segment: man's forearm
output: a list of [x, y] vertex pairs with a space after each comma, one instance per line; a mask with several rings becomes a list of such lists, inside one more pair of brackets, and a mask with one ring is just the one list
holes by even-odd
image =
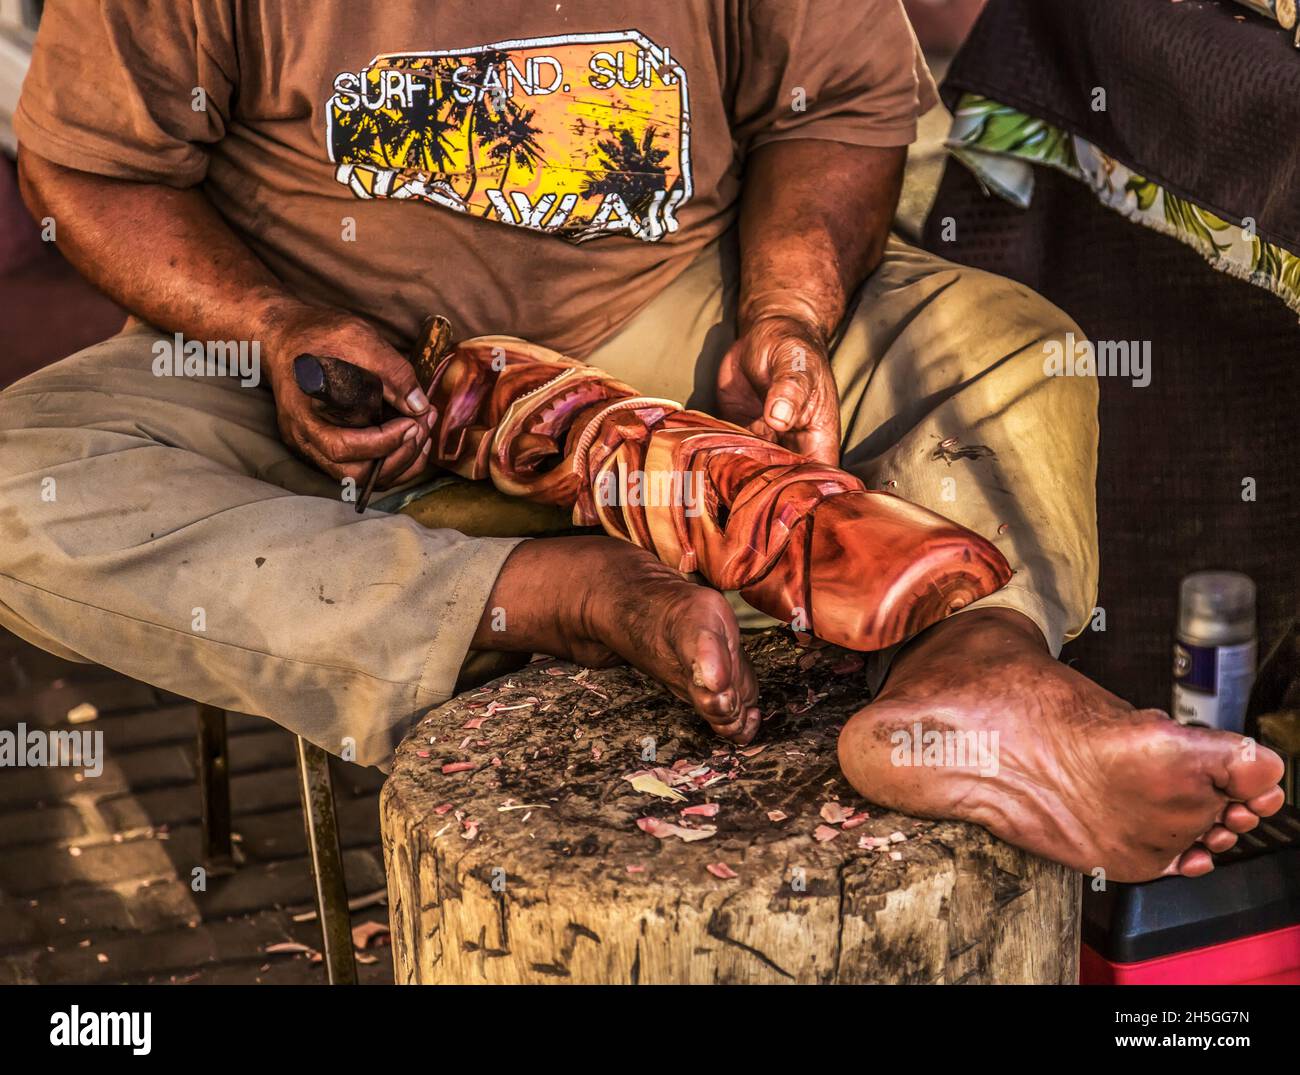
[[[56, 223], [60, 249], [85, 277], [129, 311], [159, 328], [197, 340], [247, 340], [254, 344], [275, 399], [281, 436], [299, 455], [334, 477], [361, 482], [369, 476], [373, 460], [383, 460], [377, 477], [378, 489], [408, 481], [423, 473], [428, 453], [429, 406], [411, 365], [367, 322], [344, 311], [304, 302], [287, 291], [233, 232], [200, 191], [108, 179], [68, 169], [26, 153], [20, 159], [20, 184], [25, 201], [38, 218], [50, 216]], [[363, 429], [336, 427], [313, 409], [310, 401], [293, 383], [292, 360], [301, 352], [339, 356], [374, 373], [382, 381], [385, 401], [407, 420], [392, 418]]]
[[907, 149], [863, 147], [817, 140], [796, 140], [771, 143], [755, 151], [748, 162], [741, 207], [741, 286], [738, 330], [743, 333], [761, 317], [789, 316], [815, 327], [824, 341], [834, 332], [854, 291], [881, 260], [899, 197]]
[[54, 219], [60, 250], [83, 275], [126, 310], [161, 328], [205, 339], [236, 339], [257, 336], [273, 323], [278, 312], [296, 304], [277, 279], [233, 233], [200, 191], [112, 179], [71, 170], [24, 151], [19, 158], [20, 190], [29, 209], [38, 219]]

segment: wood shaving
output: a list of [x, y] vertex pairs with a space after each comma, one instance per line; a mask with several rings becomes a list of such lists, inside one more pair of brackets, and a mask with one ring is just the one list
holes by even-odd
[[661, 840], [676, 836], [687, 842], [693, 842], [711, 837], [716, 834], [716, 827], [710, 826], [705, 826], [698, 828], [690, 828], [678, 825], [655, 818], [643, 817], [637, 819], [637, 826], [643, 831]]
[[820, 817], [829, 824], [834, 825], [843, 823], [853, 816], [855, 810], [847, 808], [836, 802], [827, 802], [820, 808]]
[[718, 813], [720, 808], [718, 803], [707, 803], [703, 804], [697, 804], [683, 808], [680, 812], [683, 817], [692, 816], [715, 817]]

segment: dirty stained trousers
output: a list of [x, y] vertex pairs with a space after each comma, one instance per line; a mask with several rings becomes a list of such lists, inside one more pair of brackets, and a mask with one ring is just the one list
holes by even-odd
[[[38, 646], [71, 659], [95, 662], [201, 702], [270, 718], [332, 752], [383, 767], [414, 720], [451, 694], [493, 583], [515, 540], [471, 538], [372, 510], [361, 516], [339, 498], [340, 484], [293, 456], [279, 438], [270, 390], [240, 386], [238, 378], [154, 376], [155, 330], [137, 326], [19, 381], [0, 396], [0, 624]], [[1037, 624], [1054, 652], [1085, 625], [1094, 603], [1097, 574], [1096, 517], [1097, 386], [1093, 378], [1044, 375], [1044, 344], [1080, 331], [1064, 314], [1020, 284], [953, 264], [891, 239], [883, 263], [862, 287], [832, 344], [832, 363], [840, 392], [845, 466], [872, 488], [885, 488], [950, 517], [998, 544], [1016, 573], [1007, 587], [973, 606], [1013, 607]], [[710, 410], [716, 367], [734, 337], [736, 250], [730, 235], [712, 246], [587, 359], [641, 390]], [[733, 595], [743, 626], [770, 623]]]

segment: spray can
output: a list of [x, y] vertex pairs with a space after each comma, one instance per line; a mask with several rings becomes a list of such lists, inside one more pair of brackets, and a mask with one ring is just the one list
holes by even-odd
[[1174, 650], [1173, 716], [1180, 722], [1242, 733], [1257, 661], [1256, 588], [1249, 576], [1236, 572], [1208, 571], [1191, 574], [1181, 584], [1178, 630]]

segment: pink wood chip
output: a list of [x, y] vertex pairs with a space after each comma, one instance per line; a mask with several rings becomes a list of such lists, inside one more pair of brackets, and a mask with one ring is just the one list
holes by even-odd
[[462, 726], [463, 729], [470, 730], [476, 730], [480, 728], [487, 717], [479, 716], [467, 720]]
[[720, 862], [718, 863], [708, 864], [706, 868], [712, 875], [721, 879], [733, 879], [740, 876], [726, 864]]
[[446, 763], [441, 768], [442, 773], [446, 775], [472, 770], [475, 768], [475, 764], [469, 761]]
[[712, 817], [716, 816], [719, 810], [719, 804], [715, 803], [708, 803], [694, 805], [684, 808], [679, 812], [684, 816], [697, 816]]
[[841, 834], [839, 830], [830, 827], [826, 825], [820, 825], [813, 831], [814, 838], [819, 842], [827, 842], [834, 839]]
[[453, 809], [453, 804], [450, 802], [446, 802], [435, 808], [434, 813], [438, 815], [443, 815]]
[[715, 827], [703, 827], [696, 829], [680, 826], [657, 818], [643, 817], [637, 819], [637, 825], [645, 832], [659, 839], [665, 839], [676, 836], [685, 841], [690, 842], [711, 837], [717, 832]]
[[827, 802], [820, 808], [820, 817], [829, 824], [840, 824], [853, 816], [854, 810], [835, 802]]
[[785, 820], [789, 816], [780, 810], [772, 810], [767, 812], [767, 816], [769, 820], [775, 823]]

